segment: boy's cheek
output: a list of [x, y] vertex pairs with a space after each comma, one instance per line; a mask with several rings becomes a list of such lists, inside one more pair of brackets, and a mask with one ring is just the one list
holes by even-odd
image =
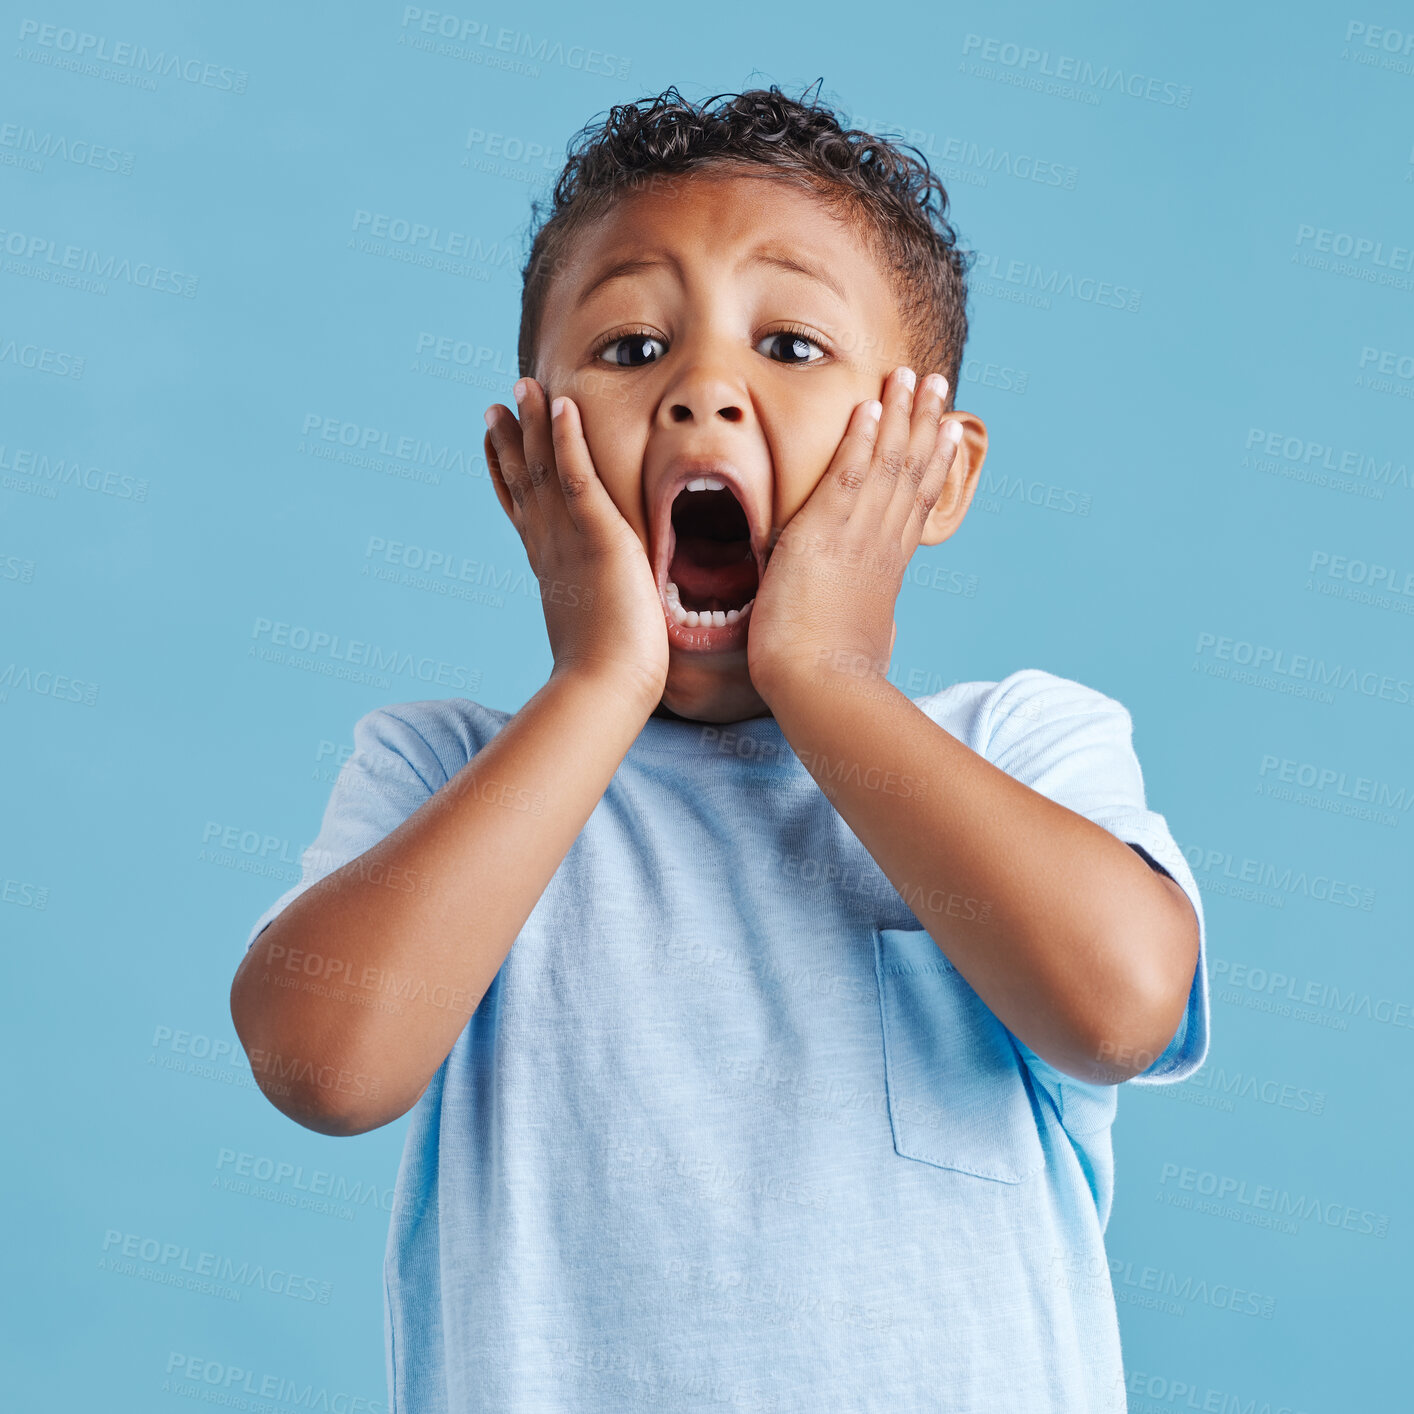
[[585, 434], [585, 442], [597, 475], [620, 513], [646, 544], [648, 532], [645, 513], [643, 477], [645, 441], [642, 436], [634, 437], [610, 424], [591, 407], [581, 407], [581, 420]]
[[827, 476], [838, 450], [838, 445], [833, 444], [816, 450], [808, 462], [794, 462], [783, 474], [779, 493], [786, 523], [807, 503]]

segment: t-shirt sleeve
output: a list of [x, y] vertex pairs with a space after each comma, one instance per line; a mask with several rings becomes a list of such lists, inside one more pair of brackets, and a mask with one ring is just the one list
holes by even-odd
[[[1199, 953], [1183, 1019], [1164, 1050], [1126, 1084], [1176, 1083], [1199, 1069], [1207, 1055], [1209, 1036], [1209, 1005], [1204, 914], [1198, 886], [1162, 815], [1147, 808], [1141, 769], [1133, 747], [1131, 714], [1117, 701], [1083, 684], [1030, 668], [1011, 675], [996, 686], [988, 703], [989, 719], [984, 726], [987, 759], [1028, 786], [1102, 826], [1172, 878], [1189, 898], [1198, 922]], [[1073, 1098], [1098, 1088], [1062, 1075], [1023, 1046], [1019, 1048], [1034, 1072], [1048, 1088], [1061, 1087]]]
[[256, 921], [247, 937], [247, 950], [270, 922], [302, 892], [378, 843], [418, 809], [449, 778], [441, 760], [419, 731], [389, 707], [372, 710], [355, 723], [353, 752], [342, 765], [331, 792], [318, 835], [301, 856], [301, 879], [272, 903]]

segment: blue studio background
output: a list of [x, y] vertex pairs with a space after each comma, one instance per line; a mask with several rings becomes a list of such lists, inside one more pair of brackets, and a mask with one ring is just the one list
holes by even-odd
[[[1151, 807], [1165, 815], [1205, 892], [1214, 1012], [1209, 1066], [1183, 1085], [1121, 1095], [1110, 1251], [1132, 1409], [1391, 1409], [1405, 1400], [1412, 1136], [1405, 1096], [1414, 1026], [1410, 919], [1414, 696], [1414, 15], [1390, 2], [1262, 7], [907, 3], [881, 11], [535, 5], [441, 12], [389, 3], [216, 6], [31, 0], [0, 24], [0, 698], [6, 802], [0, 868], [9, 1149], [3, 1335], [10, 1405], [173, 1412], [212, 1398], [278, 1410], [384, 1408], [381, 1263], [405, 1120], [356, 1139], [323, 1138], [286, 1120], [256, 1090], [229, 1018], [228, 990], [253, 919], [295, 879], [358, 717], [376, 705], [457, 694], [513, 710], [542, 685], [552, 661], [520, 541], [496, 504], [481, 454], [484, 407], [510, 401], [529, 199], [553, 181], [570, 134], [607, 107], [678, 85], [692, 99], [776, 81], [794, 95], [816, 80], [855, 125], [908, 135], [942, 173], [973, 267], [970, 344], [959, 401], [989, 421], [993, 451], [967, 523], [951, 542], [919, 551], [900, 599], [893, 679], [912, 696], [1034, 665], [1100, 688], [1130, 707]], [[376, 644], [406, 669], [344, 678], [334, 653], [280, 648], [278, 627]], [[260, 1277], [209, 1291], [185, 1284], [201, 1252]], [[467, 252], [439, 265], [427, 227]]]

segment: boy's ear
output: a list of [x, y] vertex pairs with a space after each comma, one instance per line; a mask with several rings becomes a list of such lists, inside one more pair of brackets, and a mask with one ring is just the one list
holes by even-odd
[[950, 537], [963, 521], [978, 484], [988, 445], [988, 432], [982, 419], [971, 412], [952, 411], [944, 414], [944, 421], [955, 421], [962, 425], [963, 433], [942, 491], [924, 525], [920, 543], [926, 545], [938, 544]]

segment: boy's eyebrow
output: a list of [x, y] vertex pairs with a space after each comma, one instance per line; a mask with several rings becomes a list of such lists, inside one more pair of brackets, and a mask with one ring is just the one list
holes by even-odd
[[611, 281], [644, 271], [670, 265], [681, 277], [681, 269], [677, 260], [668, 254], [651, 254], [651, 255], [632, 257], [617, 261], [591, 279], [581, 292], [576, 302], [576, 307], [582, 306], [597, 289]]
[[[763, 245], [750, 250], [738, 265], [738, 270], [751, 263], [770, 265], [814, 280], [823, 285], [845, 304], [849, 302], [844, 290], [834, 277], [824, 268], [802, 260], [799, 256], [777, 246]], [[580, 293], [575, 307], [582, 306], [597, 289], [614, 280], [652, 269], [671, 267], [681, 280], [682, 272], [680, 262], [669, 252], [651, 252], [647, 254], [618, 260], [592, 278]]]
[[829, 272], [822, 267], [804, 261], [790, 252], [774, 246], [760, 246], [748, 253], [742, 264], [754, 262], [769, 264], [785, 270], [803, 275], [824, 285], [844, 303], [849, 302], [844, 290]]

